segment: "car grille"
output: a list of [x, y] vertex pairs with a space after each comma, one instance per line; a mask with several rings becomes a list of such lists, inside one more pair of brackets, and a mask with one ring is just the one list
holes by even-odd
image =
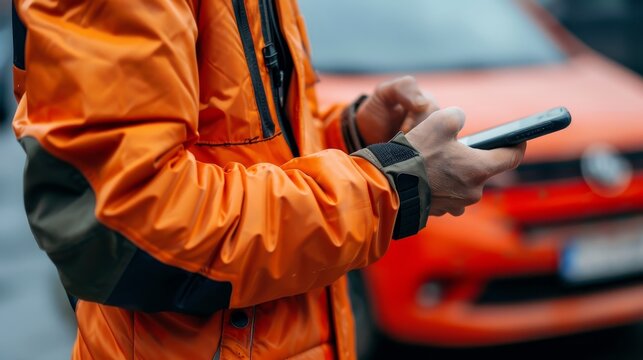
[[549, 233], [562, 230], [569, 228], [597, 225], [603, 224], [607, 225], [617, 223], [637, 221], [639, 222], [643, 221], [643, 212], [639, 211], [628, 211], [611, 214], [603, 214], [592, 216], [588, 216], [577, 218], [554, 220], [538, 223], [522, 224], [521, 229], [523, 236], [523, 241], [530, 242], [543, 234]]
[[599, 293], [643, 284], [643, 274], [639, 274], [622, 278], [588, 284], [574, 285], [567, 283], [555, 274], [543, 275], [512, 277], [492, 279], [486, 284], [481, 292], [476, 299], [475, 303], [481, 305], [490, 305], [513, 304], [551, 300]]
[[[581, 163], [578, 158], [573, 160], [524, 164], [518, 167], [515, 171], [517, 179], [520, 183], [531, 183], [555, 181], [578, 178], [582, 177], [581, 168]], [[623, 153], [619, 154], [624, 157], [631, 165], [634, 171], [643, 170], [643, 151]]]

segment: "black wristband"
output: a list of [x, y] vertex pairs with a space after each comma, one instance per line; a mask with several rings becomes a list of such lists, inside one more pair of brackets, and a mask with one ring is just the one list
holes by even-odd
[[365, 95], [361, 95], [352, 103], [346, 107], [342, 113], [341, 125], [342, 129], [342, 134], [349, 153], [352, 153], [365, 147], [366, 145], [357, 126], [356, 117], [359, 106], [369, 97]]
[[400, 202], [398, 211], [392, 235], [393, 239], [400, 239], [414, 234], [426, 226], [431, 204], [431, 191], [426, 170], [423, 159], [419, 153], [400, 132], [389, 143], [373, 144], [352, 154], [362, 157], [370, 161], [382, 171], [387, 178], [397, 194]]

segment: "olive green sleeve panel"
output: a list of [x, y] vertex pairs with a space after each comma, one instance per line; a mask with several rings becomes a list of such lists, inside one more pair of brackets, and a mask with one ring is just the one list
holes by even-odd
[[232, 287], [229, 282], [210, 279], [202, 275], [162, 263], [136, 246], [121, 234], [101, 224], [95, 216], [96, 200], [93, 190], [81, 173], [71, 165], [52, 156], [33, 138], [26, 137], [19, 140], [27, 155], [24, 178], [24, 200], [29, 224], [40, 248], [45, 251], [56, 267], [65, 289], [72, 295], [81, 299], [145, 312], [172, 311], [198, 315], [207, 315], [229, 306]]
[[426, 226], [429, 214], [431, 201], [431, 192], [427, 172], [422, 158], [419, 153], [408, 141], [400, 131], [389, 143], [371, 145], [352, 154], [353, 155], [362, 157], [368, 160], [381, 170], [397, 193], [400, 201], [393, 236], [395, 240], [415, 234]]
[[57, 267], [63, 285], [72, 294], [86, 300], [105, 302], [137, 248], [134, 245], [121, 239], [118, 235], [98, 223], [94, 214], [95, 204], [95, 197], [89, 184], [76, 169], [48, 154], [35, 139], [27, 137], [19, 140], [27, 155], [24, 178], [25, 207], [31, 229], [40, 248], [45, 251]]

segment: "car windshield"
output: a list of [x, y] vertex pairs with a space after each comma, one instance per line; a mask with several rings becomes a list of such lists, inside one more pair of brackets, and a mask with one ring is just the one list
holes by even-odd
[[561, 51], [520, 6], [509, 0], [300, 0], [300, 6], [306, 21], [312, 46], [313, 61], [317, 69], [326, 72], [364, 72], [368, 73], [445, 70], [528, 65], [558, 62], [565, 58]]

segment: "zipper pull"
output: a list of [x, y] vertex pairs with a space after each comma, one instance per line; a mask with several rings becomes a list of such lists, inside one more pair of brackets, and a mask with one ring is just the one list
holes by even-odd
[[267, 43], [265, 47], [262, 50], [264, 61], [267, 67], [271, 70], [277, 67], [278, 67], [278, 53], [276, 47], [276, 46], [271, 43]]

